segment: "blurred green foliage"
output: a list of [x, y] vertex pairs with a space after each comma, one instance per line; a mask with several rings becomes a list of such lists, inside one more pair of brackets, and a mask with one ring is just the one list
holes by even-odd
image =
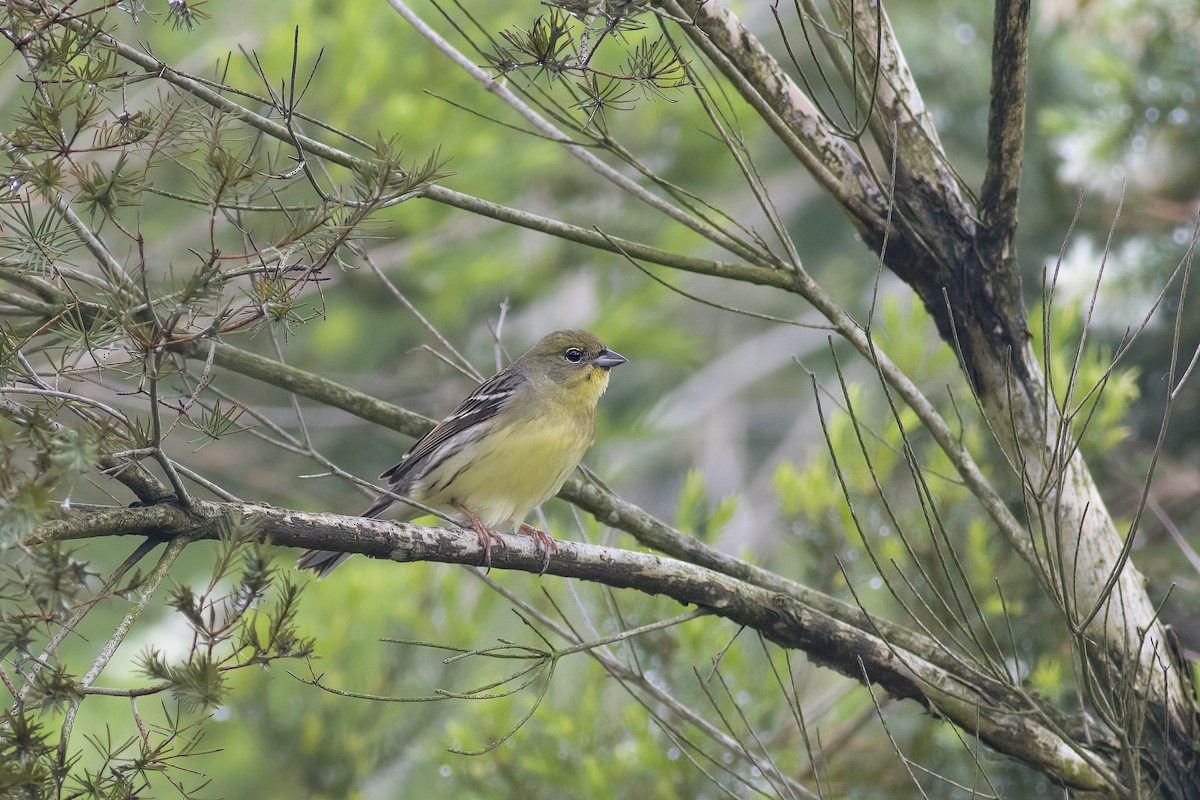
[[[629, 358], [603, 402], [590, 467], [627, 497], [700, 537], [881, 614], [934, 622], [937, 610], [918, 608], [895, 567], [953, 551], [953, 566], [920, 579], [939, 592], [974, 589], [973, 634], [1003, 641], [1023, 681], [1048, 696], [1071, 689], [1069, 654], [1046, 652], [1037, 598], [999, 594], [1025, 567], [997, 543], [945, 459], [904, 408], [894, 415], [873, 375], [851, 367], [839, 377], [822, 331], [789, 331], [691, 302], [614, 257], [426, 202], [411, 201], [377, 212], [360, 231], [373, 263], [485, 375], [497, 367], [493, 331], [511, 356], [552, 327], [587, 326]], [[313, 655], [214, 675], [211, 659], [179, 660], [198, 620], [186, 612], [203, 589], [237, 595], [226, 550], [198, 544], [181, 559], [173, 610], [151, 606], [104, 681], [125, 689], [145, 682], [144, 671], [180, 690], [137, 700], [90, 697], [76, 724], [82, 764], [98, 776], [128, 770], [139, 742], [124, 739], [132, 708], [204, 791], [214, 797], [626, 797], [723, 797], [705, 769], [737, 795], [753, 794], [723, 769], [761, 788], [765, 782], [712, 743], [692, 748], [654, 721], [664, 705], [618, 683], [583, 652], [564, 657], [535, 716], [487, 756], [448, 753], [484, 748], [513, 729], [532, 705], [540, 686], [498, 700], [374, 703], [342, 697], [305, 683], [402, 699], [473, 688], [508, 674], [509, 666], [481, 657], [445, 664], [439, 651], [382, 642], [385, 637], [484, 648], [504, 639], [542, 646], [511, 606], [467, 570], [429, 564], [399, 566], [357, 558], [331, 579], [294, 589], [257, 554], [248, 566], [265, 616], [247, 617], [238, 643], [252, 648], [278, 618], [301, 630], [274, 655]], [[447, 187], [685, 252], [700, 247], [695, 237], [608, 190], [561, 148], [490, 122], [524, 125], [380, 3], [246, 3], [178, 28], [148, 14], [119, 28], [166, 61], [264, 97], [295, 78], [304, 89], [298, 110], [369, 142], [395, 136], [405, 164], [441, 163]], [[1116, 285], [1156, 284], [1181, 251], [1178, 231], [1200, 161], [1195, 150], [1196, 11], [1191, 4], [1159, 0], [1121, 5], [1087, 3], [1083, 20], [1056, 19], [1048, 7], [1034, 39], [1030, 148], [1020, 229], [1029, 300], [1066, 234], [1078, 185], [1090, 188], [1077, 240], [1102, 241], [1111, 215], [1111, 183], [1092, 180], [1120, 168], [1138, 211], [1122, 217], [1116, 243], [1144, 243], [1114, 264]], [[915, 796], [867, 694], [718, 620], [702, 618], [613, 647], [617, 657], [747, 743], [764, 731], [784, 774], [808, 768], [804, 733], [791, 715], [788, 692], [801, 695], [813, 738], [866, 727], [817, 773], [832, 797]], [[162, 137], [163, 158], [142, 173], [120, 157], [63, 174], [46, 158], [24, 177], [47, 196], [64, 183], [102, 231], [137, 221], [157, 270], [148, 278], [182, 294], [206, 295], [191, 279], [211, 236], [207, 211], [177, 197], [239, 196], [243, 182], [295, 168], [239, 127], [163, 98], [157, 84], [133, 82], [121, 90], [132, 116], [109, 121], [106, 135], [141, 142], [159, 109], [179, 116]], [[447, 413], [473, 383], [423, 349], [433, 339], [354, 255], [340, 250], [318, 287], [238, 345], [274, 356], [277, 340], [289, 362], [434, 417]], [[748, 126], [745, 137], [810, 270], [870, 325], [890, 357], [931, 393], [973, 453], [990, 448], [950, 349], [939, 342], [923, 312], [874, 275], [875, 258], [765, 132]], [[313, 462], [255, 439], [265, 429], [239, 412], [252, 403], [294, 434], [300, 431], [285, 394], [224, 374], [229, 400], [193, 421], [195, 439], [173, 445], [236, 495], [288, 507], [355, 513], [365, 502], [347, 483], [312, 476]], [[963, 0], [938, 6], [902, 1], [887, 6], [957, 169], [974, 186], [984, 171], [989, 8]], [[749, 205], [729, 154], [705, 132], [705, 113], [685, 96], [648, 97], [604, 122], [665, 177], [741, 212]], [[112, 501], [82, 477], [101, 442], [45, 429], [37, 447], [0, 420], [0, 533], [11, 539], [26, 533], [56, 500]], [[6, 634], [28, 658], [77, 600], [64, 574], [108, 574], [134, 546], [115, 540], [39, 553], [39, 563], [9, 568], [4, 598], [36, 605], [43, 617], [5, 618]], [[1126, 440], [1126, 411], [1140, 396], [1135, 380], [1161, 373], [1161, 348], [1136, 351], [1109, 374], [1112, 340], [1082, 350], [1073, 395], [1082, 450], [1099, 459]], [[553, 619], [560, 609], [586, 640], [680, 613], [672, 602], [506, 573], [492, 579]], [[299, 400], [315, 450], [367, 478], [393, 464], [410, 442], [345, 415]], [[935, 722], [885, 713], [891, 735], [905, 755], [968, 785], [974, 775], [958, 756], [970, 748]], [[791, 297], [650, 268], [670, 285], [735, 306], [810, 322]], [[1048, 353], [1060, 400], [1075, 364], [1081, 316], [1070, 297], [1056, 307]], [[64, 649], [63, 663], [87, 664], [129, 604], [122, 584]], [[11, 87], [19, 66], [10, 62], [4, 131], [16, 145], [63, 124]], [[280, 236], [301, 218], [250, 212], [214, 237], [223, 253]], [[39, 685], [52, 710], [12, 722], [28, 750], [60, 720], [70, 675], [50, 671]], [[630, 544], [551, 500], [547, 527], [557, 537]], [[540, 5], [469, 4], [487, 32], [531, 25]], [[59, 358], [105, 343], [117, 326], [117, 312], [75, 320], [76, 340]], [[31, 216], [23, 224], [43, 246], [17, 254], [31, 265], [63, 251], [58, 225]], [[987, 765], [990, 777], [1014, 796], [1033, 796], [1043, 784], [1011, 765]], [[815, 371], [827, 427], [819, 426], [806, 369]], [[921, 487], [906, 466], [905, 438], [924, 465]], [[930, 781], [929, 797], [957, 796], [952, 784]], [[289, 200], [308, 187], [298, 178], [278, 185]], [[309, 120], [296, 120], [305, 135], [334, 138]], [[168, 795], [165, 779], [146, 770], [157, 795]], [[1040, 315], [1032, 312], [1034, 347], [1042, 350]], [[31, 451], [48, 460], [35, 471], [25, 466]], [[775, 685], [772, 665], [799, 685]], [[6, 327], [2, 347], [26, 334]], [[72, 109], [91, 102], [83, 92], [68, 99]], [[721, 362], [744, 346], [753, 357]]]

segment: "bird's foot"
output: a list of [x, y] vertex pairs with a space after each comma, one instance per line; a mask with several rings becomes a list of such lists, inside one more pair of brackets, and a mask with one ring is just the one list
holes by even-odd
[[483, 550], [483, 556], [481, 564], [485, 569], [490, 570], [491, 564], [491, 550], [493, 541], [504, 547], [505, 543], [501, 535], [493, 531], [485, 525], [482, 519], [468, 509], [460, 505], [459, 509], [466, 517], [471, 527], [478, 535], [480, 544]]
[[524, 523], [520, 523], [518, 530], [532, 536], [535, 541], [535, 545], [543, 557], [541, 574], [544, 574], [548, 568], [552, 554], [556, 554], [558, 550], [557, 543], [547, 532]]

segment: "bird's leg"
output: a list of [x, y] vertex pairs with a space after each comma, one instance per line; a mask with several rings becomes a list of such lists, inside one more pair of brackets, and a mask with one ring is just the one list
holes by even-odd
[[461, 504], [455, 502], [455, 507], [465, 516], [473, 530], [477, 533], [483, 552], [482, 566], [490, 570], [491, 564], [491, 546], [493, 540], [503, 547], [504, 541], [501, 536], [487, 527], [479, 516]]
[[557, 553], [558, 548], [556, 542], [547, 532], [524, 523], [522, 523], [518, 526], [518, 530], [533, 537], [537, 548], [543, 557], [543, 563], [541, 573], [544, 574], [548, 568], [551, 555]]

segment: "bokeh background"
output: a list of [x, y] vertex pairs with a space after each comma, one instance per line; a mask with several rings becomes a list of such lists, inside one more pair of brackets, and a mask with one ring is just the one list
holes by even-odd
[[[398, 290], [485, 375], [555, 327], [587, 327], [631, 360], [614, 373], [587, 466], [627, 499], [722, 548], [842, 597], [851, 583], [868, 606], [886, 612], [887, 600], [846, 518], [816, 410], [811, 372], [828, 407], [836, 406], [835, 344], [823, 330], [769, 322], [701, 304], [675, 290], [809, 325], [820, 321], [792, 296], [657, 270], [659, 284], [619, 257], [415, 200], [373, 216], [360, 244]], [[1188, 247], [1200, 196], [1200, 8], [1185, 0], [1036, 3], [1019, 245], [1032, 321], [1039, 320], [1046, 271], [1057, 275], [1058, 340], [1075, 341], [1088, 320], [1087, 368], [1097, 378], [1129, 328], [1138, 326]], [[582, 655], [562, 661], [535, 716], [501, 746], [481, 757], [448, 752], [482, 749], [515, 727], [536, 699], [531, 690], [496, 700], [372, 703], [332, 695], [292, 678], [283, 665], [234, 673], [227, 701], [213, 712], [188, 767], [212, 780], [202, 794], [215, 797], [723, 797], [633, 694]], [[127, 35], [178, 68], [263, 94], [257, 64], [271, 81], [312, 69], [300, 110], [366, 140], [392, 136], [414, 162], [438, 153], [449, 188], [662, 246], [712, 252], [606, 185], [551, 142], [512, 131], [517, 119], [381, 2], [243, 2], [202, 7], [212, 17], [188, 32], [145, 12]], [[394, 565], [360, 558], [304, 592], [301, 625], [317, 642], [317, 659], [290, 669], [338, 688], [408, 699], [483, 685], [506, 671], [486, 658], [444, 665], [445, 652], [382, 637], [469, 648], [536, 639], [508, 602], [470, 570], [434, 564]], [[348, 257], [305, 297], [307, 322], [279, 334], [288, 362], [432, 417], [448, 413], [474, 384], [428, 351], [433, 337], [362, 262]], [[942, 400], [967, 396], [953, 357], [902, 285], [876, 270], [876, 260], [815, 185], [764, 131], [747, 125], [748, 146], [809, 271], [860, 319], [872, 314], [883, 347]], [[957, 172], [973, 187], [984, 174], [991, 8], [981, 3], [892, 1], [886, 7]], [[758, 691], [779, 655], [727, 622], [703, 620], [640, 639], [631, 657], [650, 680], [700, 709], [734, 699], [769, 732], [784, 768], [803, 770], [803, 746], [785, 724], [779, 694]], [[1082, 444], [1118, 517], [1132, 515], [1159, 425], [1172, 338], [1170, 316], [1156, 317], [1119, 365], [1104, 401], [1102, 424]], [[1200, 418], [1196, 390], [1181, 395], [1134, 558], [1166, 605], [1190, 650], [1200, 649], [1200, 633], [1190, 615], [1199, 586], [1170, 532], [1172, 525], [1196, 546]], [[680, 95], [637, 98], [629, 111], [609, 114], [607, 124], [657, 171], [752, 225], [762, 225], [750, 194], [695, 103]], [[900, 758], [891, 749], [867, 690], [792, 659], [808, 721], [835, 740], [828, 776], [842, 797], [916, 796]], [[177, 439], [180, 456], [243, 498], [304, 510], [356, 513], [368, 499], [348, 483], [318, 476], [315, 465], [241, 433], [213, 441]], [[516, 574], [492, 574], [489, 579], [550, 613], [559, 606], [580, 630], [606, 636], [623, 616], [633, 625], [680, 612], [671, 602]], [[411, 441], [336, 410], [300, 401], [315, 449], [351, 472], [370, 479], [395, 462]], [[207, 217], [152, 197], [138, 213], [162, 275], [188, 268], [189, 250], [207, 242]], [[952, 775], [965, 745], [946, 727], [908, 715], [889, 715], [890, 732], [909, 758]], [[159, 608], [122, 649], [106, 681], [133, 686], [146, 648], [182, 654], [189, 636], [178, 614]], [[964, 535], [971, 569], [1016, 570], [949, 485], [940, 499]], [[553, 535], [628, 546], [632, 543], [554, 499], [544, 509]], [[462, 5], [486, 31], [529, 25], [545, 9], [534, 3], [466, 2]], [[296, 416], [288, 396], [222, 373], [221, 386], [296, 431]], [[89, 736], [108, 736], [128, 713], [129, 700], [92, 698], [78, 724]], [[1030, 682], [1044, 694], [1066, 690], [1069, 657], [1051, 652], [1030, 666]], [[987, 765], [1014, 797], [1050, 788], [1008, 764]], [[768, 3], [732, 3], [754, 31], [778, 44]], [[847, 376], [865, 409], [886, 413], [870, 372], [851, 366]], [[102, 540], [82, 552], [100, 568], [120, 562], [132, 544]], [[0, 79], [10, 118], [21, 102], [20, 65], [10, 58]], [[193, 547], [177, 580], [206, 580], [212, 551]], [[181, 165], [155, 173], [158, 188], [181, 191], [193, 186], [194, 174]], [[704, 681], [719, 651], [731, 694], [712, 702]], [[129, 85], [129, 108], [158, 102], [162, 87], [152, 82]], [[459, 47], [467, 47], [431, 4], [412, 5]], [[274, 357], [272, 339], [259, 333], [236, 344]], [[123, 611], [116, 602], [91, 620], [97, 635]], [[1185, 315], [1184, 343], [1200, 337], [1200, 315]], [[85, 659], [97, 644], [85, 635], [69, 645]], [[902, 495], [903, 473], [895, 463], [883, 476]], [[962, 796], [949, 784], [935, 782], [929, 796]], [[1032, 624], [1020, 648], [1042, 654]], [[837, 443], [853, 434], [836, 420], [828, 435]], [[1093, 310], [1091, 292], [1101, 266], [1104, 277]], [[98, 499], [83, 481], [72, 496]], [[867, 478], [851, 491], [870, 496]]]

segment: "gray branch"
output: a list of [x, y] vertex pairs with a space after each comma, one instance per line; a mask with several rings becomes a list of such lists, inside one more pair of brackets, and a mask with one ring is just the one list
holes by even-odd
[[980, 217], [985, 226], [984, 241], [1002, 250], [992, 256], [998, 260], [1006, 259], [1016, 231], [1018, 190], [1021, 167], [1026, 104], [1025, 100], [1028, 51], [1029, 0], [997, 0], [992, 58], [992, 80], [987, 143], [987, 171], [983, 182], [980, 203]]
[[[1067, 734], [1064, 720], [1006, 684], [971, 673], [948, 671], [926, 658], [938, 647], [930, 640], [923, 649], [901, 647], [878, 635], [875, 621], [868, 618], [863, 626], [850, 625], [794, 598], [700, 566], [657, 555], [562, 540], [545, 574], [669, 597], [685, 605], [695, 605], [760, 632], [782, 647], [804, 651], [811, 659], [850, 678], [880, 686], [895, 698], [911, 699], [999, 751], [1030, 764], [1070, 787], [1100, 791], [1117, 785], [1117, 778], [1105, 769], [1100, 752], [1115, 746], [1091, 728], [1089, 744]], [[29, 540], [30, 545], [117, 535], [217, 539], [223, 527], [238, 520], [275, 545], [300, 548], [336, 549], [399, 562], [433, 562], [479, 565], [482, 552], [475, 532], [321, 513], [307, 513], [254, 504], [196, 501], [186, 509], [169, 503], [137, 508], [80, 508], [40, 526]], [[492, 549], [492, 569], [540, 573], [543, 559], [530, 537], [502, 535], [504, 545]], [[1083, 734], [1083, 724], [1069, 726]]]

